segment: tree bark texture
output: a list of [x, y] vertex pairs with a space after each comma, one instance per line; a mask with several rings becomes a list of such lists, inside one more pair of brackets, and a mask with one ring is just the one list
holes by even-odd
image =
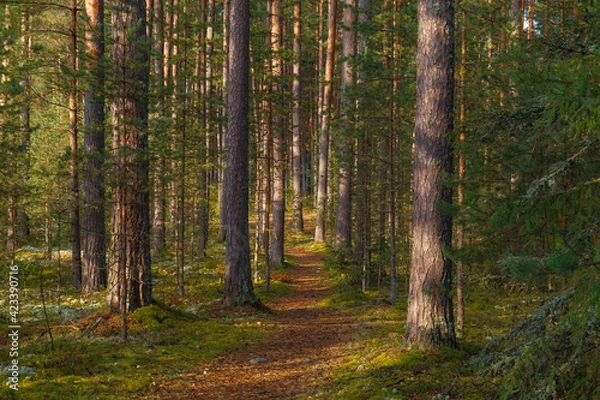
[[104, 124], [105, 120], [104, 101], [104, 68], [102, 64], [102, 58], [104, 54], [104, 0], [86, 0], [85, 7], [88, 20], [86, 28], [85, 40], [88, 57], [86, 65], [86, 70], [90, 79], [84, 95], [84, 176], [83, 189], [84, 193], [83, 214], [83, 266], [82, 289], [84, 293], [89, 293], [107, 285], [106, 273], [105, 194], [103, 173], [105, 134]]
[[[227, 214], [226, 209], [226, 199], [223, 193], [226, 187], [226, 172], [225, 174], [222, 168], [220, 171], [222, 176], [220, 188], [218, 194], [220, 211], [219, 215], [220, 221], [218, 241], [224, 242], [226, 238], [226, 218]], [[230, 0], [223, 0], [223, 54], [229, 54], [229, 36], [230, 4]], [[225, 106], [223, 111], [226, 115], [227, 110], [228, 98], [229, 62], [223, 62], [222, 79], [222, 83], [223, 91], [222, 95]], [[220, 158], [225, 158], [223, 155], [225, 154], [227, 145], [227, 133], [228, 129], [224, 123], [221, 138], [221, 142], [225, 145], [221, 147]]]
[[301, 2], [298, 0], [294, 3], [294, 25], [293, 29], [294, 33], [293, 46], [294, 55], [292, 88], [293, 94], [292, 131], [292, 178], [293, 200], [293, 228], [296, 233], [302, 232], [304, 228], [303, 219], [302, 196], [302, 142], [300, 117], [301, 113], [300, 105], [301, 89], [300, 79], [301, 67], [301, 17], [302, 11], [301, 6]]
[[[164, 176], [166, 172], [166, 162], [164, 154], [159, 154], [155, 164], [154, 195], [153, 203], [152, 244], [152, 252], [156, 255], [162, 253], [166, 246], [166, 185]], [[164, 23], [164, 9], [162, 0], [154, 0], [153, 23], [153, 36], [155, 57], [154, 60], [154, 84], [157, 95], [156, 104], [156, 112], [159, 119], [165, 118], [164, 94], [165, 88]], [[158, 142], [164, 142], [164, 128], [159, 126], [155, 134]]]
[[257, 302], [253, 289], [250, 259], [248, 219], [249, 174], [248, 167], [249, 156], [248, 152], [249, 140], [248, 102], [249, 94], [249, 52], [250, 18], [249, 2], [245, 0], [230, 0], [229, 58], [228, 107], [228, 155], [226, 175], [226, 257], [224, 303], [231, 306], [239, 306], [249, 303], [253, 304]]
[[338, 140], [338, 179], [335, 236], [335, 249], [347, 249], [351, 247], [351, 222], [352, 198], [353, 152], [353, 119], [351, 115], [353, 107], [353, 99], [348, 90], [354, 83], [354, 75], [351, 60], [355, 55], [356, 35], [353, 25], [355, 21], [356, 0], [346, 0], [344, 4], [342, 22], [343, 22], [342, 55], [343, 61], [341, 75], [341, 109], [342, 126]]
[[407, 319], [406, 344], [411, 347], [426, 347], [440, 345], [455, 345], [454, 321], [451, 297], [451, 277], [452, 263], [444, 254], [444, 246], [451, 246], [452, 230], [452, 219], [449, 213], [444, 212], [443, 205], [449, 205], [452, 200], [452, 189], [443, 182], [452, 172], [452, 150], [446, 136], [453, 130], [454, 80], [454, 10], [452, 0], [419, 0], [418, 12], [417, 85], [416, 117], [415, 128], [413, 224], [413, 244]]
[[112, 16], [112, 21], [114, 45], [112, 54], [115, 65], [116, 91], [111, 103], [113, 130], [113, 160], [114, 175], [117, 181], [114, 193], [113, 218], [113, 237], [112, 254], [109, 275], [108, 302], [111, 307], [118, 308], [123, 300], [124, 293], [118, 289], [123, 284], [122, 277], [118, 274], [119, 266], [126, 268], [126, 300], [130, 311], [151, 303], [150, 239], [148, 155], [148, 101], [149, 49], [146, 37], [145, 1], [140, 0], [133, 2], [115, 2]]
[[280, 0], [271, 0], [271, 49], [272, 53], [271, 64], [271, 72], [272, 78], [271, 87], [273, 101], [271, 105], [273, 141], [273, 187], [272, 210], [272, 226], [270, 252], [270, 265], [277, 266], [283, 264], [284, 258], [285, 207], [285, 167], [286, 167], [284, 138], [285, 126], [283, 96], [281, 81], [283, 74], [283, 62], [281, 58], [281, 23]]
[[329, 0], [328, 29], [328, 34], [325, 65], [325, 69], [323, 95], [323, 103], [319, 136], [319, 158], [318, 177], [317, 200], [315, 235], [315, 242], [320, 243], [325, 242], [326, 213], [328, 184], [329, 149], [330, 121], [330, 111], [332, 100], [332, 83], [334, 70], [337, 17], [337, 0]]

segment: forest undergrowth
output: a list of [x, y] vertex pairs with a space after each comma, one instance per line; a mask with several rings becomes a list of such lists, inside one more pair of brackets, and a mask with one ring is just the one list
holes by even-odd
[[[598, 395], [598, 310], [594, 303], [576, 302], [569, 307], [565, 303], [574, 296], [533, 290], [526, 285], [499, 286], [488, 275], [475, 269], [469, 271], [466, 286], [466, 321], [457, 348], [442, 347], [434, 350], [410, 351], [402, 348], [407, 299], [403, 290], [396, 306], [387, 301], [387, 276], [382, 277], [380, 290], [361, 291], [350, 279], [350, 266], [339, 263], [335, 256], [309, 244], [310, 240], [297, 238], [291, 245], [300, 256], [324, 259], [322, 267], [314, 269], [318, 283], [328, 289], [311, 298], [310, 315], [337, 315], [342, 321], [330, 337], [318, 330], [309, 342], [323, 341], [321, 353], [335, 348], [326, 362], [296, 354], [299, 350], [276, 350], [283, 361], [277, 368], [299, 368], [306, 383], [300, 393], [296, 383], [290, 384], [289, 397], [269, 397], [269, 385], [286, 385], [266, 380], [258, 382], [265, 390], [245, 398], [362, 399], [466, 399], [518, 398], [571, 399], [585, 392], [591, 399]], [[219, 305], [223, 273], [223, 249], [215, 245], [213, 253], [186, 270], [186, 296], [176, 295], [173, 271], [176, 265], [168, 255], [155, 261], [155, 300], [151, 306], [141, 308], [129, 315], [129, 342], [120, 344], [120, 316], [104, 308], [104, 292], [82, 296], [71, 290], [65, 269], [67, 253], [46, 261], [36, 249], [23, 249], [18, 256], [20, 276], [19, 392], [2, 385], [0, 398], [39, 399], [115, 399], [146, 398], [207, 398], [190, 389], [216, 365], [237, 370], [241, 361], [252, 379], [255, 367], [247, 363], [255, 350], [277, 346], [277, 339], [303, 329], [282, 312], [265, 312], [246, 308], [230, 310]], [[256, 283], [257, 293], [266, 305], [286, 310], [288, 299], [310, 303], [296, 292], [308, 283], [294, 278], [299, 258], [273, 272], [271, 291], [265, 293], [260, 282]], [[1, 352], [0, 364], [6, 377], [10, 374], [8, 352]], [[3, 336], [0, 341], [3, 348], [9, 348], [9, 337]], [[4, 290], [0, 302], [5, 306], [8, 293]], [[401, 273], [398, 279], [400, 288], [406, 277]], [[265, 357], [265, 364], [276, 357], [271, 354]], [[2, 314], [2, 324], [8, 325], [7, 315]]]

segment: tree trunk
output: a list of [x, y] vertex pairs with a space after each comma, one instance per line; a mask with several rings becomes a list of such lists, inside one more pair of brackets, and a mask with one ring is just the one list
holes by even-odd
[[284, 155], [284, 137], [285, 127], [283, 97], [281, 81], [283, 74], [283, 62], [281, 58], [281, 27], [280, 0], [271, 0], [271, 7], [271, 72], [272, 80], [271, 84], [272, 98], [271, 110], [273, 116], [272, 120], [273, 144], [273, 187], [272, 210], [272, 227], [270, 251], [270, 264], [275, 266], [282, 265], [284, 261], [285, 201], [285, 171], [286, 161]]
[[[155, 57], [154, 60], [154, 82], [156, 93], [156, 112], [160, 120], [165, 119], [165, 63], [164, 48], [165, 44], [164, 29], [164, 15], [163, 0], [154, 0], [153, 25], [153, 36]], [[162, 253], [166, 246], [166, 185], [164, 175], [166, 172], [166, 162], [164, 154], [160, 153], [157, 157], [155, 169], [153, 209], [154, 210], [152, 228], [153, 226], [152, 250], [153, 254], [158, 255]], [[165, 139], [164, 136], [164, 127], [158, 126], [155, 134], [158, 143], [163, 144]]]
[[[141, 306], [151, 304], [150, 241], [148, 155], [148, 94], [149, 50], [146, 46], [145, 5], [144, 0], [138, 0], [134, 4], [118, 2], [112, 14], [112, 21], [114, 46], [112, 54], [118, 79], [111, 105], [113, 133], [113, 161], [116, 186], [114, 193], [113, 218], [113, 250], [109, 272], [108, 303], [112, 308], [118, 308], [126, 301], [130, 312]], [[119, 274], [120, 268], [126, 268], [126, 273]], [[123, 283], [123, 275], [127, 277]], [[126, 286], [126, 290], [119, 289]]]
[[418, 0], [418, 43], [416, 64], [417, 68], [417, 92], [415, 134], [412, 267], [410, 277], [406, 339], [407, 346], [424, 347], [443, 345], [455, 345], [454, 320], [451, 297], [451, 260], [444, 255], [444, 247], [451, 246], [452, 228], [452, 217], [441, 208], [452, 203], [452, 190], [442, 182], [452, 171], [452, 150], [446, 136], [453, 131], [454, 81], [454, 10], [452, 0]]
[[[206, 134], [205, 139], [204, 151], [201, 156], [205, 161], [205, 165], [212, 164], [216, 160], [211, 160], [210, 143], [210, 133], [212, 130], [212, 112], [213, 92], [212, 85], [213, 73], [212, 60], [214, 32], [213, 24], [214, 16], [214, 0], [207, 1], [207, 9], [206, 13], [207, 19], [205, 57], [204, 63], [205, 67], [204, 93], [205, 125]], [[200, 183], [199, 223], [198, 250], [199, 257], [203, 257], [208, 243], [209, 221], [209, 209], [210, 202], [209, 177], [208, 168], [204, 165], [201, 170]]]
[[80, 289], [82, 284], [81, 246], [80, 231], [79, 183], [78, 162], [78, 96], [77, 63], [77, 0], [71, 0], [71, 4], [70, 37], [71, 41], [70, 58], [69, 62], [72, 75], [70, 85], [69, 101], [70, 139], [71, 158], [70, 161], [70, 225], [72, 257], [72, 275], [73, 285], [76, 289]]
[[303, 232], [304, 226], [303, 219], [302, 196], [302, 148], [301, 125], [300, 118], [301, 112], [300, 108], [301, 86], [300, 82], [301, 64], [301, 2], [296, 0], [294, 4], [294, 33], [293, 46], [294, 56], [292, 89], [294, 98], [293, 101], [292, 124], [292, 175], [293, 197], [293, 227], [295, 233]]
[[[467, 71], [466, 66], [466, 57], [467, 53], [466, 38], [466, 12], [462, 10], [460, 31], [461, 37], [461, 58], [459, 80], [459, 95], [460, 99], [459, 110], [459, 120], [461, 124], [465, 123], [466, 115], [466, 99], [465, 95], [466, 75]], [[463, 287], [464, 283], [463, 272], [463, 262], [459, 260], [456, 264], [456, 307], [457, 313], [456, 328], [459, 333], [462, 331], [464, 323], [464, 308]], [[464, 192], [463, 183], [465, 176], [465, 161], [462, 146], [465, 140], [465, 136], [464, 127], [461, 126], [460, 131], [459, 140], [461, 148], [458, 158], [458, 175], [459, 183], [457, 189], [457, 201], [459, 206], [462, 206], [464, 199]], [[464, 241], [464, 225], [461, 221], [457, 227], [456, 235], [457, 237], [457, 249], [461, 251]]]
[[332, 102], [332, 84], [334, 69], [334, 65], [337, 16], [337, 0], [329, 0], [328, 27], [328, 34], [326, 56], [324, 81], [323, 105], [319, 137], [319, 163], [318, 178], [317, 201], [315, 236], [315, 242], [320, 243], [325, 242], [326, 211], [327, 201], [328, 179], [330, 119], [330, 110]]
[[255, 305], [258, 301], [253, 290], [250, 257], [248, 219], [248, 200], [249, 192], [248, 183], [249, 173], [248, 169], [249, 123], [248, 119], [249, 89], [249, 47], [250, 25], [250, 9], [248, 0], [230, 0], [230, 9], [228, 103], [228, 158], [226, 174], [226, 244], [226, 259], [224, 297], [224, 303], [231, 306], [239, 306], [249, 303]]
[[354, 77], [351, 62], [355, 54], [356, 36], [354, 29], [356, 0], [346, 0], [344, 4], [342, 21], [343, 25], [342, 52], [343, 61], [341, 75], [341, 115], [342, 121], [340, 133], [338, 140], [338, 179], [335, 236], [335, 248], [339, 250], [351, 248], [351, 218], [352, 202], [351, 195], [352, 177], [353, 173], [352, 168], [353, 119], [350, 115], [353, 111], [353, 100], [349, 93], [349, 89], [354, 83]]
[[105, 200], [105, 193], [103, 176], [105, 133], [104, 124], [105, 120], [104, 101], [104, 69], [100, 62], [104, 54], [104, 0], [86, 0], [87, 22], [85, 39], [88, 56], [86, 68], [90, 80], [84, 96], [84, 179], [83, 248], [84, 252], [82, 286], [84, 293], [89, 293], [107, 285], [106, 277]]
[[[220, 219], [218, 240], [222, 242], [226, 240], [226, 221], [227, 213], [226, 208], [227, 200], [223, 194], [224, 194], [226, 186], [226, 174], [223, 168], [219, 170], [222, 178], [218, 194], [219, 199], [220, 213], [219, 217]], [[229, 32], [230, 10], [230, 0], [223, 0], [223, 54], [229, 55]], [[227, 115], [228, 95], [229, 66], [229, 62], [226, 60], [223, 64], [223, 80], [222, 84], [223, 88], [223, 104], [225, 104], [224, 114]], [[228, 129], [224, 124], [220, 142], [223, 145], [219, 153], [219, 157], [223, 157], [226, 152], [227, 136]], [[223, 165], [222, 161], [219, 165]]]

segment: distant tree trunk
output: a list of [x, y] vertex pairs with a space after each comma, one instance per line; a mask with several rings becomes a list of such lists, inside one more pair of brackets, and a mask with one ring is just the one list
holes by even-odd
[[[265, 276], [265, 287], [269, 287], [270, 281], [269, 277], [271, 268], [270, 249], [271, 226], [270, 219], [271, 214], [272, 184], [272, 163], [273, 143], [272, 139], [271, 104], [266, 99], [263, 103], [264, 107], [263, 114], [266, 113], [268, 114], [263, 122], [263, 157], [264, 161], [263, 172], [264, 170], [263, 178], [262, 209], [263, 216], [262, 235], [262, 246], [264, 250]], [[267, 92], [268, 90], [265, 86], [264, 91]]]
[[226, 189], [225, 196], [227, 217], [226, 218], [226, 261], [224, 295], [224, 303], [231, 306], [239, 306], [250, 303], [255, 305], [258, 301], [253, 290], [250, 256], [248, 220], [249, 173], [248, 169], [249, 123], [248, 119], [249, 93], [249, 60], [250, 14], [249, 0], [230, 0], [230, 10], [228, 102], [228, 158], [226, 174]]
[[87, 21], [85, 40], [88, 55], [86, 69], [90, 80], [84, 96], [84, 179], [83, 248], [84, 252], [82, 286], [84, 294], [92, 292], [107, 284], [106, 270], [105, 207], [105, 193], [103, 176], [105, 133], [104, 125], [105, 121], [104, 100], [104, 69], [100, 61], [104, 55], [104, 0], [86, 0]]
[[80, 198], [79, 189], [78, 144], [78, 92], [77, 69], [77, 18], [78, 4], [77, 0], [71, 0], [70, 9], [71, 9], [70, 32], [71, 45], [69, 66], [72, 74], [69, 93], [70, 139], [71, 156], [70, 163], [70, 186], [71, 191], [70, 202], [71, 241], [72, 257], [72, 273], [73, 285], [76, 289], [80, 289], [82, 285], [81, 244], [80, 231], [80, 211], [79, 202]]
[[148, 155], [148, 96], [149, 50], [146, 41], [145, 1], [138, 0], [134, 3], [117, 2], [112, 13], [112, 24], [114, 45], [112, 55], [115, 65], [116, 83], [115, 94], [111, 103], [113, 134], [113, 161], [116, 186], [114, 191], [112, 256], [109, 270], [108, 303], [112, 308], [121, 308], [126, 301], [130, 312], [141, 306], [150, 304], [151, 296], [150, 243]]
[[[395, 184], [396, 180], [395, 171], [395, 148], [396, 142], [395, 115], [396, 105], [394, 100], [398, 90], [398, 80], [395, 71], [392, 74], [392, 80], [390, 98], [390, 115], [389, 160], [389, 171], [388, 175], [389, 179], [389, 237], [390, 259], [390, 295], [389, 299], [392, 304], [396, 304], [398, 292], [397, 277], [396, 252], [396, 197]], [[394, 0], [394, 14], [392, 24], [395, 29], [397, 25], [396, 16], [401, 6], [400, 1]], [[394, 33], [391, 36], [391, 47], [392, 59], [395, 60], [397, 55], [397, 47], [394, 38]]]
[[[12, 264], [14, 262], [17, 243], [16, 233], [17, 223], [17, 195], [15, 185], [11, 183], [7, 200], [7, 220], [6, 243], [6, 250], [10, 255]], [[4, 18], [5, 24], [3, 28], [8, 32], [12, 30], [10, 11], [9, 5], [6, 5], [4, 11]], [[14, 160], [10, 159], [8, 163], [7, 175], [11, 177], [10, 181], [15, 182], [14, 175], [16, 173]], [[9, 104], [9, 95], [6, 93], [0, 93], [0, 106], [5, 107]], [[10, 80], [10, 77], [2, 71], [0, 83], [5, 84]], [[2, 64], [3, 69], [8, 69], [10, 62], [8, 57], [3, 57]], [[3, 49], [8, 52], [11, 46], [7, 37], [2, 44]], [[3, 122], [2, 126], [1, 138], [4, 140], [8, 139], [8, 135], [4, 132], [6, 128]]]
[[[165, 63], [164, 48], [165, 44], [164, 27], [164, 15], [163, 0], [154, 0], [153, 23], [153, 39], [155, 56], [154, 61], [154, 82], [156, 93], [156, 112], [160, 120], [165, 119]], [[152, 250], [153, 254], [157, 255], [162, 253], [166, 246], [166, 185], [164, 175], [166, 172], [166, 162], [164, 154], [158, 154], [155, 166], [153, 209], [153, 218], [152, 229], [153, 233], [152, 244]], [[164, 129], [161, 124], [157, 129], [156, 134], [157, 141], [162, 144], [164, 143]]]
[[444, 255], [444, 247], [452, 245], [452, 218], [440, 205], [452, 203], [452, 190], [442, 182], [452, 171], [452, 150], [446, 137], [453, 129], [454, 83], [454, 9], [452, 0], [418, 0], [418, 43], [416, 64], [417, 68], [417, 90], [414, 161], [413, 244], [408, 305], [407, 327], [405, 339], [409, 347], [427, 347], [441, 345], [455, 345], [456, 340], [451, 295], [451, 260]]
[[[271, 7], [271, 73], [272, 77], [271, 88], [273, 99], [271, 107], [272, 112], [273, 152], [273, 173], [272, 226], [270, 253], [270, 265], [278, 266], [283, 264], [284, 260], [285, 205], [285, 170], [286, 162], [284, 154], [284, 142], [285, 122], [283, 114], [283, 93], [281, 83], [283, 72], [283, 62], [281, 58], [281, 23], [280, 0], [271, 0]], [[271, 278], [266, 275], [266, 283]]]
[[302, 197], [302, 148], [301, 125], [300, 118], [301, 112], [300, 108], [301, 86], [300, 82], [301, 64], [301, 15], [302, 13], [300, 0], [296, 0], [294, 4], [294, 33], [293, 46], [294, 56], [292, 89], [294, 98], [293, 100], [292, 125], [292, 175], [293, 197], [293, 226], [296, 233], [302, 232], [304, 228], [303, 218]]
[[[459, 108], [459, 120], [462, 125], [465, 121], [466, 117], [466, 100], [465, 93], [467, 66], [466, 21], [466, 13], [463, 9], [461, 13], [461, 24], [460, 28], [461, 42], [461, 57], [459, 79], [459, 95], [460, 99]], [[463, 263], [460, 259], [456, 264], [456, 300], [457, 304], [456, 308], [457, 312], [456, 327], [459, 333], [462, 331], [464, 323], [464, 307], [463, 288], [464, 284], [463, 271]], [[462, 146], [465, 140], [464, 128], [460, 127], [459, 141], [461, 148], [458, 158], [458, 175], [459, 183], [457, 189], [457, 201], [459, 206], [463, 205], [464, 195], [463, 181], [465, 177], [465, 161]], [[456, 233], [457, 239], [456, 245], [458, 250], [462, 249], [464, 241], [464, 225], [461, 221], [457, 227]]]
[[[20, 105], [21, 110], [19, 131], [20, 135], [16, 134], [12, 135], [8, 132], [3, 131], [3, 135], [7, 141], [14, 145], [15, 157], [8, 162], [8, 173], [11, 183], [8, 198], [8, 218], [7, 249], [13, 259], [18, 243], [30, 234], [29, 223], [29, 217], [27, 213], [25, 200], [26, 184], [28, 178], [30, 137], [31, 133], [30, 122], [31, 109], [30, 90], [31, 85], [29, 72], [25, 70], [20, 79], [20, 85], [22, 91]], [[31, 39], [28, 33], [30, 25], [28, 12], [23, 12], [21, 20], [21, 28], [23, 51], [21, 65], [24, 65], [31, 56]], [[13, 29], [10, 22], [10, 12], [7, 5], [6, 12], [6, 31]], [[8, 104], [9, 95], [3, 95], [1, 103], [5, 108]], [[6, 57], [3, 61], [3, 67], [10, 67], [10, 60]], [[10, 81], [11, 77], [2, 74], [2, 83]], [[3, 48], [8, 51], [10, 44], [6, 41]]]
[[[370, 218], [371, 214], [370, 195], [370, 167], [371, 135], [367, 132], [363, 132], [359, 129], [356, 133], [354, 158], [356, 182], [354, 213], [354, 258], [361, 270], [362, 280], [362, 290], [366, 291], [370, 284], [371, 265], [370, 254]], [[370, 17], [365, 10], [371, 0], [358, 0], [358, 21], [362, 26], [369, 21]], [[366, 97], [358, 96], [357, 103], [357, 114], [363, 110], [368, 110], [371, 106], [370, 101]], [[365, 54], [368, 37], [362, 33], [358, 38], [357, 49], [358, 54]], [[358, 77], [357, 86], [361, 89], [368, 78], [367, 72], [363, 70]]]
[[[218, 241], [224, 242], [226, 238], [226, 216], [227, 218], [226, 203], [227, 200], [224, 195], [226, 184], [226, 174], [223, 168], [220, 171], [220, 176], [222, 177], [219, 192], [220, 220]], [[223, 54], [229, 54], [229, 32], [230, 10], [230, 0], [223, 0]], [[223, 104], [227, 105], [223, 111], [226, 116], [227, 109], [228, 97], [229, 64], [228, 61], [223, 62], [222, 83], [223, 89]], [[220, 157], [223, 157], [226, 152], [227, 136], [228, 129], [224, 123], [220, 142], [223, 144], [220, 153]]]
[[328, 182], [329, 148], [330, 112], [332, 100], [332, 83], [334, 70], [335, 42], [337, 33], [336, 29], [337, 23], [337, 0], [329, 0], [328, 27], [328, 34], [325, 66], [323, 104], [319, 137], [319, 163], [318, 178], [317, 201], [315, 236], [315, 242], [320, 243], [325, 242], [325, 230], [327, 198]]
[[[206, 13], [207, 19], [205, 56], [204, 65], [205, 63], [204, 105], [206, 117], [205, 120], [205, 130], [206, 132], [204, 152], [203, 156], [207, 165], [210, 161], [211, 156], [210, 147], [210, 133], [212, 130], [212, 112], [213, 92], [212, 85], [213, 73], [212, 60], [214, 32], [213, 24], [214, 16], [214, 0], [207, 1], [207, 9]], [[208, 243], [209, 213], [209, 202], [210, 198], [209, 181], [209, 175], [206, 167], [202, 167], [200, 179], [200, 190], [199, 219], [198, 253], [199, 257], [203, 257]]]
[[335, 249], [347, 249], [351, 247], [351, 237], [352, 183], [353, 167], [352, 163], [353, 119], [349, 114], [353, 112], [353, 99], [348, 90], [354, 83], [354, 75], [351, 63], [355, 54], [356, 40], [356, 33], [353, 26], [355, 22], [356, 0], [346, 0], [344, 4], [342, 21], [343, 25], [341, 87], [341, 112], [342, 124], [338, 144], [338, 179], [335, 236]]

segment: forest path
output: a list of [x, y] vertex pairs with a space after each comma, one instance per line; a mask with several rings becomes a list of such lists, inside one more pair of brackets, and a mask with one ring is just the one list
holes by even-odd
[[173, 378], [184, 381], [185, 391], [170, 394], [167, 386], [156, 388], [150, 398], [226, 400], [269, 399], [295, 399], [304, 394], [314, 393], [318, 383], [328, 379], [329, 372], [344, 360], [353, 341], [353, 333], [359, 329], [359, 324], [352, 316], [339, 310], [317, 307], [317, 303], [329, 294], [331, 283], [321, 277], [322, 255], [307, 250], [301, 245], [286, 248], [286, 255], [293, 260], [295, 266], [286, 272], [286, 281], [291, 285], [291, 291], [288, 295], [266, 304], [275, 315], [266, 317], [278, 326], [265, 343], [249, 344], [229, 354], [216, 358], [203, 371]]

